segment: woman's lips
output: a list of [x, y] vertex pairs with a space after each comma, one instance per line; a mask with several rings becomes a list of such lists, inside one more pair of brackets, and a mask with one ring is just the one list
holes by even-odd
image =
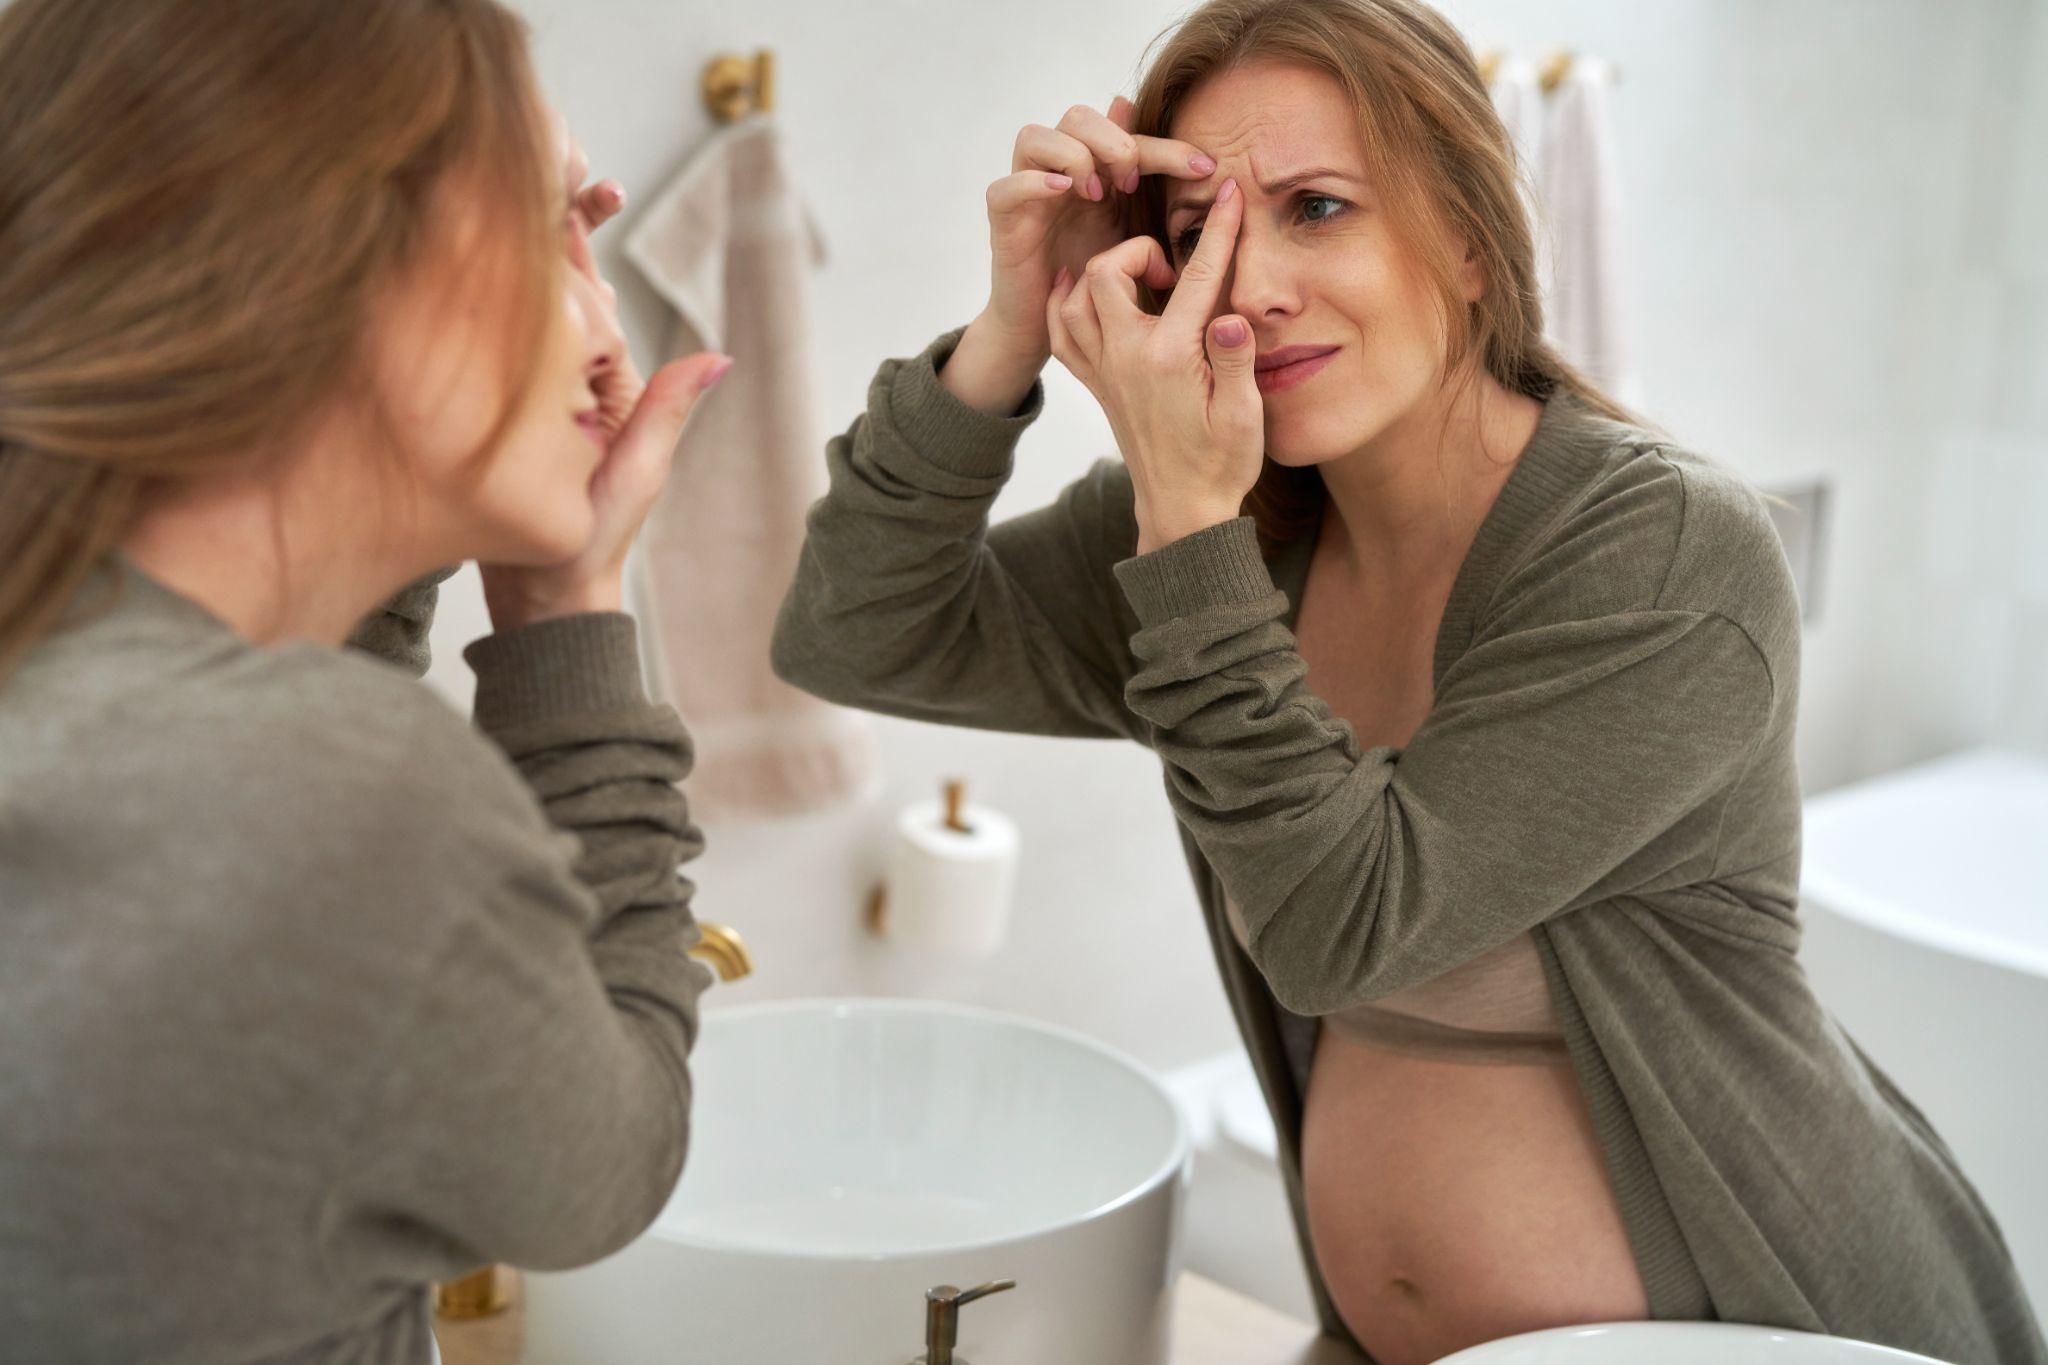
[[1289, 346], [1263, 356], [1256, 363], [1255, 380], [1259, 389], [1266, 393], [1281, 391], [1294, 387], [1306, 381], [1327, 365], [1339, 348], [1334, 346]]

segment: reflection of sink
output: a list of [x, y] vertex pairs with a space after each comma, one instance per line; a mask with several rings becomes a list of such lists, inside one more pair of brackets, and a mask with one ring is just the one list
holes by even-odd
[[1659, 1365], [1942, 1365], [1930, 1357], [1852, 1340], [1750, 1325], [1682, 1322], [1627, 1322], [1541, 1331], [1489, 1342], [1440, 1359], [1437, 1365], [1639, 1365], [1653, 1360]]
[[1013, 1278], [1018, 1286], [963, 1310], [958, 1350], [979, 1365], [1163, 1365], [1189, 1147], [1178, 1106], [1137, 1064], [1077, 1034], [986, 1011], [927, 1002], [821, 1000], [708, 1011], [692, 1063], [696, 1083], [691, 1153], [675, 1197], [651, 1229], [620, 1253], [583, 1271], [528, 1275], [527, 1360], [535, 1365], [637, 1365], [666, 1360], [738, 1365], [900, 1365], [923, 1351], [925, 1289]]

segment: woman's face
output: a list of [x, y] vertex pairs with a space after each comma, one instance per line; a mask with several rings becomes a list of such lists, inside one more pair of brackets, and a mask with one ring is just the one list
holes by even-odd
[[[510, 397], [505, 335], [512, 323], [506, 299], [517, 298], [522, 268], [490, 238], [493, 213], [452, 193], [447, 248], [393, 294], [377, 335], [373, 365], [382, 408], [394, 420], [420, 510], [419, 532], [436, 543], [424, 550], [426, 559], [545, 565], [572, 559], [588, 545], [595, 525], [589, 486], [610, 441], [596, 395], [600, 377], [620, 364], [625, 349], [612, 310], [589, 275], [566, 267], [558, 271], [528, 389], [497, 444], [471, 465]], [[566, 197], [563, 204], [565, 255], [569, 231]]]
[[[1208, 153], [1219, 165], [1208, 181], [1169, 181], [1166, 229], [1176, 270], [1186, 265], [1208, 204], [1224, 180], [1234, 177], [1245, 198], [1245, 215], [1218, 311], [1238, 313], [1250, 322], [1257, 343], [1268, 455], [1281, 465], [1308, 466], [1342, 457], [1373, 442], [1438, 395], [1446, 341], [1435, 294], [1394, 231], [1366, 177], [1365, 153], [1354, 108], [1337, 79], [1312, 69], [1264, 61], [1218, 73], [1195, 87], [1169, 132]], [[1266, 368], [1283, 348], [1326, 355], [1292, 367]]]

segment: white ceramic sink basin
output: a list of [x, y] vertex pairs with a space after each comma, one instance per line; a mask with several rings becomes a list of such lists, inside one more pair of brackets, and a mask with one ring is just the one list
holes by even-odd
[[577, 1272], [529, 1275], [527, 1361], [534, 1365], [788, 1365], [902, 1365], [924, 1352], [925, 1290], [1014, 1278], [1018, 1286], [961, 1308], [958, 1351], [977, 1365], [1166, 1365], [1176, 1239], [1191, 1153], [1180, 1110], [1157, 1080], [1134, 1062], [1075, 1033], [964, 1006], [896, 1000], [815, 1000], [707, 1012], [696, 1050], [692, 1148], [675, 1196], [652, 1228], [619, 1254]]
[[1645, 1361], [1661, 1365], [1943, 1365], [1927, 1356], [1847, 1339], [1742, 1324], [1671, 1322], [1630, 1322], [1552, 1329], [1497, 1340], [1442, 1358], [1436, 1365], [1642, 1365]]

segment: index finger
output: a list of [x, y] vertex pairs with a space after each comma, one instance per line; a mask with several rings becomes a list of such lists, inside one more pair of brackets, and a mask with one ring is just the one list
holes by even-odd
[[1134, 134], [1137, 163], [1142, 174], [1161, 174], [1196, 180], [1204, 179], [1214, 173], [1217, 163], [1190, 143], [1174, 139]]
[[575, 196], [575, 211], [581, 215], [588, 229], [593, 232], [621, 211], [625, 202], [624, 188], [615, 180], [608, 178], [578, 191]]
[[[1163, 174], [1199, 179], [1214, 173], [1216, 162], [1190, 143], [1174, 139], [1133, 133], [1136, 160], [1141, 174]], [[1119, 95], [1112, 100], [1108, 110], [1108, 118], [1125, 132], [1132, 132], [1136, 117], [1136, 106], [1126, 97]]]
[[1224, 181], [1204, 220], [1199, 239], [1162, 312], [1162, 319], [1203, 332], [1213, 316], [1233, 254], [1235, 242], [1242, 220], [1244, 198], [1234, 178]]

